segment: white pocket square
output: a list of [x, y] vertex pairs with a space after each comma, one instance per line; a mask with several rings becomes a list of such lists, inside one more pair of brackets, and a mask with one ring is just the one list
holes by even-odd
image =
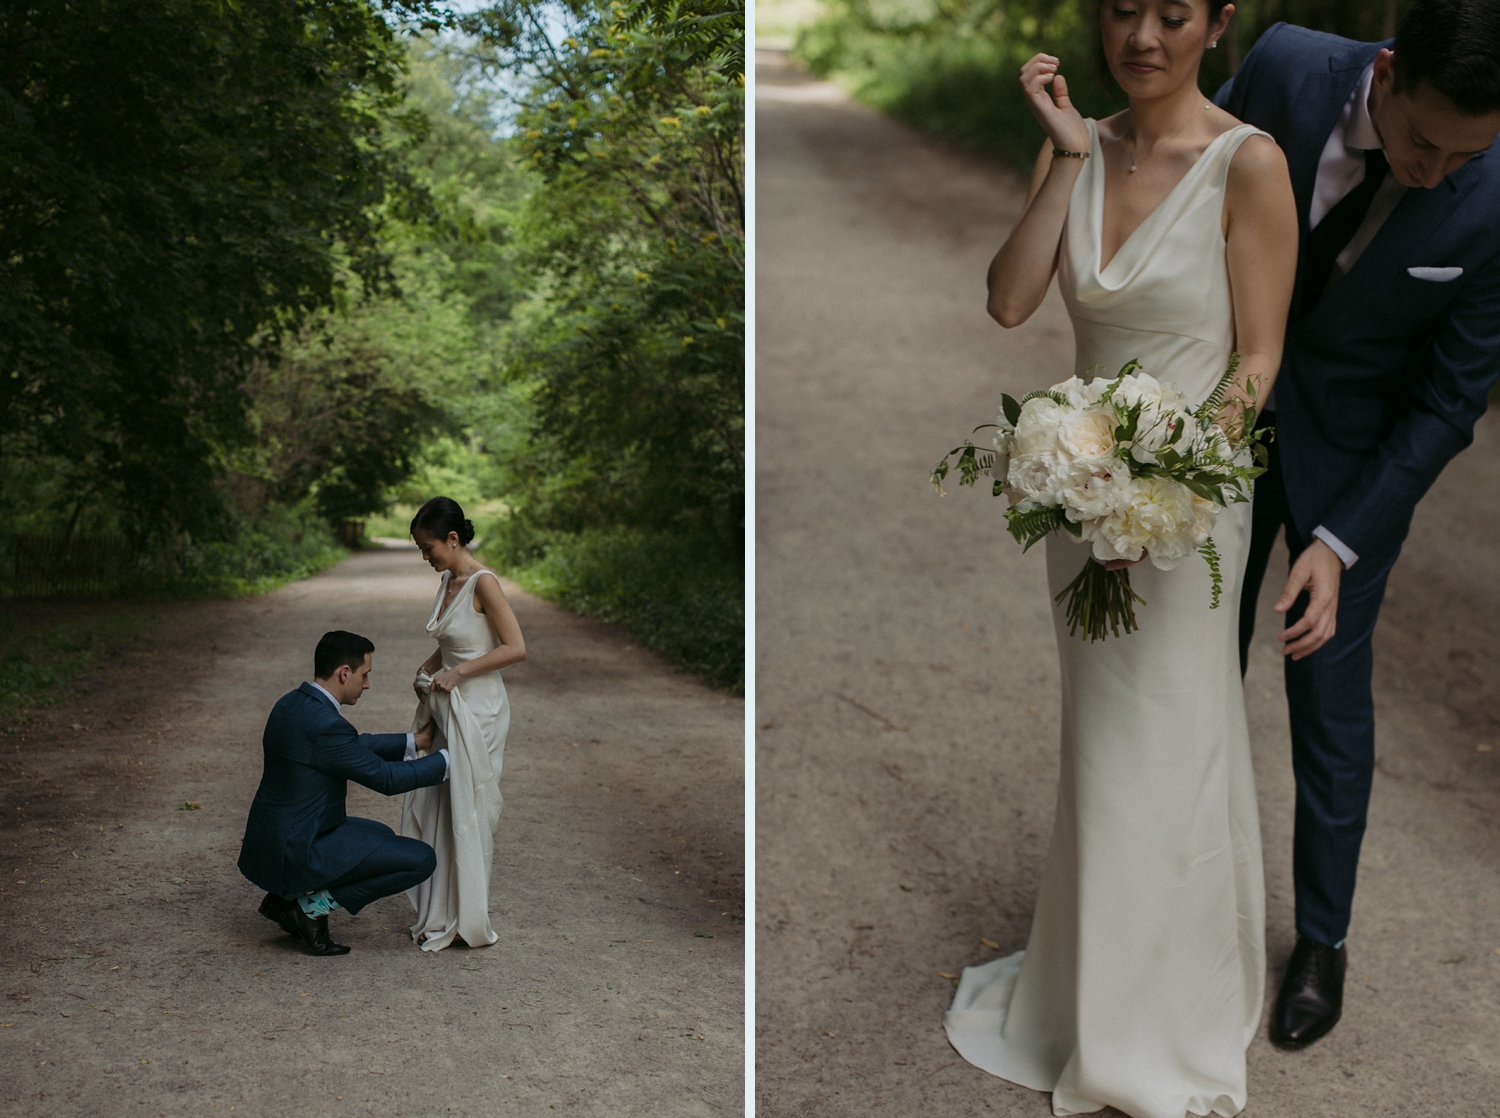
[[1440, 283], [1452, 281], [1463, 274], [1463, 269], [1459, 267], [1437, 267], [1417, 266], [1407, 268], [1408, 274], [1417, 279]]

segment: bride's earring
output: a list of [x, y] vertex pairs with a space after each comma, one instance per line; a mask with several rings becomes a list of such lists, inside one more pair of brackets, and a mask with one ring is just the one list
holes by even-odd
[[1209, 42], [1208, 49], [1216, 49], [1218, 44], [1217, 40]]

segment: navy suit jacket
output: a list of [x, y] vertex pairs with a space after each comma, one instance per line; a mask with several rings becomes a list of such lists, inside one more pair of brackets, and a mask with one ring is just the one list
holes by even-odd
[[358, 865], [379, 845], [380, 834], [369, 829], [345, 824], [348, 779], [388, 796], [443, 782], [448, 762], [437, 753], [405, 763], [406, 734], [360, 735], [323, 694], [307, 682], [279, 699], [270, 715], [263, 734], [264, 773], [250, 811], [238, 865], [242, 873], [257, 886], [277, 895], [297, 894], [321, 888]]
[[[1489, 390], [1500, 375], [1500, 146], [1498, 142], [1430, 189], [1410, 188], [1345, 278], [1315, 307], [1302, 287], [1301, 258], [1279, 378], [1275, 387], [1277, 438], [1291, 514], [1304, 541], [1321, 524], [1360, 556], [1390, 554], [1405, 538], [1415, 506], [1447, 463], [1472, 441], [1473, 427], [1487, 407]], [[1358, 78], [1384, 44], [1360, 43], [1282, 23], [1266, 31], [1215, 100], [1222, 108], [1271, 134], [1286, 153], [1304, 245], [1319, 157]], [[1448, 283], [1419, 279], [1407, 273], [1413, 267], [1462, 267], [1462, 276]]]

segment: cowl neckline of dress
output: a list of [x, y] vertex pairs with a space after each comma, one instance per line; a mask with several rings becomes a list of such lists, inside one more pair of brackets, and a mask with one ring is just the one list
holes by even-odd
[[447, 588], [451, 584], [452, 576], [450, 571], [443, 571], [439, 589], [429, 621], [425, 627], [427, 632], [432, 633], [442, 626], [443, 622], [453, 615], [458, 604], [467, 595], [472, 596], [474, 586], [477, 579], [485, 573], [494, 573], [485, 568], [481, 568], [473, 573], [445, 609], [443, 602]]
[[[1214, 151], [1232, 137], [1259, 130], [1247, 124], [1236, 125], [1213, 139], [1170, 191], [1120, 245], [1108, 265], [1102, 265], [1105, 178], [1102, 149], [1096, 121], [1091, 118], [1086, 120], [1090, 133], [1091, 171], [1089, 208], [1093, 245], [1092, 260], [1094, 276], [1099, 286], [1109, 292], [1117, 291], [1130, 283], [1150, 259], [1159, 241], [1188, 205], [1193, 188], [1201, 178], [1216, 166]], [[1126, 263], [1125, 273], [1117, 277], [1123, 259]], [[1135, 255], [1133, 263], [1128, 259], [1133, 251]], [[1104, 282], [1107, 274], [1113, 282]]]

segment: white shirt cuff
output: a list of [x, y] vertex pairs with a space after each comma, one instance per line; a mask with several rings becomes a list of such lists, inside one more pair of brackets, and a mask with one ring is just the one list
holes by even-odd
[[1338, 557], [1346, 570], [1352, 567], [1358, 560], [1358, 556], [1327, 529], [1320, 525], [1312, 533], [1314, 537], [1324, 542]]
[[415, 761], [417, 754], [414, 733], [408, 732], [406, 736], [406, 741], [405, 752], [403, 760], [407, 762]]
[[445, 772], [443, 780], [444, 782], [448, 781], [451, 766], [449, 752], [447, 749], [438, 750], [445, 762]]

